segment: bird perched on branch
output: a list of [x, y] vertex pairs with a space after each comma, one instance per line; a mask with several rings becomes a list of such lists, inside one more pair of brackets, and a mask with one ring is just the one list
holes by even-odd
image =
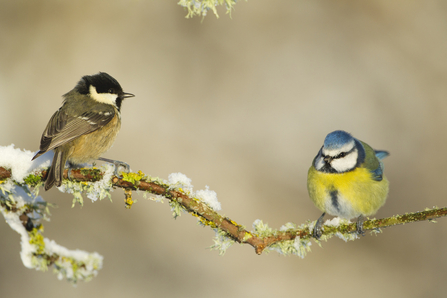
[[112, 145], [120, 129], [121, 123], [121, 117], [120, 113], [122, 102], [125, 98], [134, 97], [132, 93], [125, 93], [118, 82], [107, 73], [101, 72], [99, 74], [83, 76], [74, 89], [63, 95], [64, 99], [62, 106], [53, 115], [49, 121], [41, 137], [40, 148], [33, 160], [50, 150], [54, 150], [54, 157], [45, 182], [45, 191], [54, 186], [61, 186], [64, 169], [67, 160], [70, 166], [85, 163], [97, 159], [115, 163], [115, 174], [120, 166], [124, 166], [128, 170], [129, 166], [122, 162], [101, 158], [100, 155], [107, 151]]
[[365, 217], [375, 214], [381, 206], [385, 203], [389, 188], [389, 183], [383, 173], [383, 164], [381, 160], [390, 154], [386, 151], [375, 151], [367, 144], [353, 137], [345, 131], [337, 130], [327, 135], [322, 147], [313, 161], [308, 173], [308, 180], [307, 185], [310, 198], [323, 213], [316, 223], [313, 232], [313, 236], [318, 239], [322, 234], [323, 217], [326, 213], [346, 219], [357, 218], [357, 232], [363, 235], [363, 224]]

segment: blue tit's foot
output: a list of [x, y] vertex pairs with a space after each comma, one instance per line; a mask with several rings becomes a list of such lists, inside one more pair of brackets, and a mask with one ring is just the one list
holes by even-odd
[[313, 230], [312, 235], [312, 236], [318, 240], [321, 236], [323, 232], [322, 229], [323, 223], [323, 219], [326, 213], [324, 212], [319, 218], [316, 223]]
[[119, 175], [119, 170], [121, 167], [124, 168], [124, 172], [128, 173], [130, 172], [130, 168], [129, 164], [126, 163], [121, 161], [108, 159], [106, 158], [99, 157], [98, 160], [104, 161], [106, 162], [113, 163], [115, 166], [114, 176], [120, 177], [122, 175]]
[[360, 215], [357, 219], [357, 224], [356, 231], [358, 235], [366, 236], [365, 235], [365, 231], [364, 233], [363, 225], [366, 219], [365, 218], [363, 215]]

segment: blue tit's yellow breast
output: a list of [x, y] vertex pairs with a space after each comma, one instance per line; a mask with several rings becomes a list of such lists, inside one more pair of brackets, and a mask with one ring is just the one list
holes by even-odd
[[308, 189], [310, 197], [317, 207], [321, 210], [335, 216], [339, 216], [345, 218], [352, 218], [361, 215], [373, 215], [384, 204], [388, 193], [388, 181], [385, 176], [381, 181], [374, 180], [370, 171], [366, 168], [362, 167], [358, 167], [351, 171], [343, 173], [326, 173], [317, 171], [312, 165], [308, 173]]

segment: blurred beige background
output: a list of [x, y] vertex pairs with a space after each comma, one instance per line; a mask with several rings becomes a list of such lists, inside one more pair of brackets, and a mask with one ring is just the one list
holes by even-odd
[[[61, 95], [73, 88], [81, 76], [104, 71], [115, 77], [126, 91], [137, 95], [122, 105], [123, 126], [115, 144], [105, 157], [128, 161], [133, 169], [166, 179], [169, 173], [181, 172], [190, 177], [196, 190], [209, 186], [216, 191], [225, 215], [248, 227], [258, 218], [277, 228], [289, 221], [300, 223], [318, 218], [320, 213], [308, 198], [306, 187], [307, 170], [327, 134], [335, 129], [344, 129], [378, 149], [388, 149], [392, 154], [385, 161], [387, 175], [391, 183], [389, 199], [376, 217], [384, 217], [446, 204], [447, 184], [446, 126], [447, 92], [447, 5], [445, 1], [239, 1], [230, 19], [221, 8], [219, 20], [210, 14], [205, 18], [185, 19], [186, 12], [174, 1], [4, 1], [0, 2], [0, 143], [34, 151], [38, 149], [41, 134], [50, 117], [61, 104]], [[223, 257], [209, 250], [214, 234], [210, 229], [198, 226], [195, 219], [186, 214], [174, 220], [167, 203], [161, 204], [140, 198], [131, 210], [124, 209], [122, 190], [115, 190], [113, 200], [91, 203], [87, 198], [84, 207], [70, 208], [72, 197], [54, 189], [42, 195], [50, 202], [58, 205], [45, 229], [46, 236], [69, 248], [96, 251], [104, 255], [104, 267], [93, 281], [73, 287], [52, 274], [28, 270], [21, 264], [19, 235], [1, 223], [0, 297], [208, 297], [361, 296], [439, 297], [444, 294], [447, 259], [446, 245], [447, 219], [440, 219], [437, 224], [421, 223], [385, 229], [383, 234], [348, 243], [335, 238], [319, 247], [315, 243], [306, 259], [279, 256], [276, 252], [258, 257], [250, 246], [233, 245]]]

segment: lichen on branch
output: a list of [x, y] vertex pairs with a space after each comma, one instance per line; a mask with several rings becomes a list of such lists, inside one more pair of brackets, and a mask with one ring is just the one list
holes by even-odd
[[234, 8], [235, 3], [236, 4], [237, 0], [179, 0], [178, 4], [186, 9], [187, 13], [186, 18], [191, 18], [195, 16], [200, 16], [205, 17], [210, 9], [218, 19], [219, 16], [217, 10], [217, 6], [225, 6], [227, 15], [228, 13], [231, 17], [231, 12]]

